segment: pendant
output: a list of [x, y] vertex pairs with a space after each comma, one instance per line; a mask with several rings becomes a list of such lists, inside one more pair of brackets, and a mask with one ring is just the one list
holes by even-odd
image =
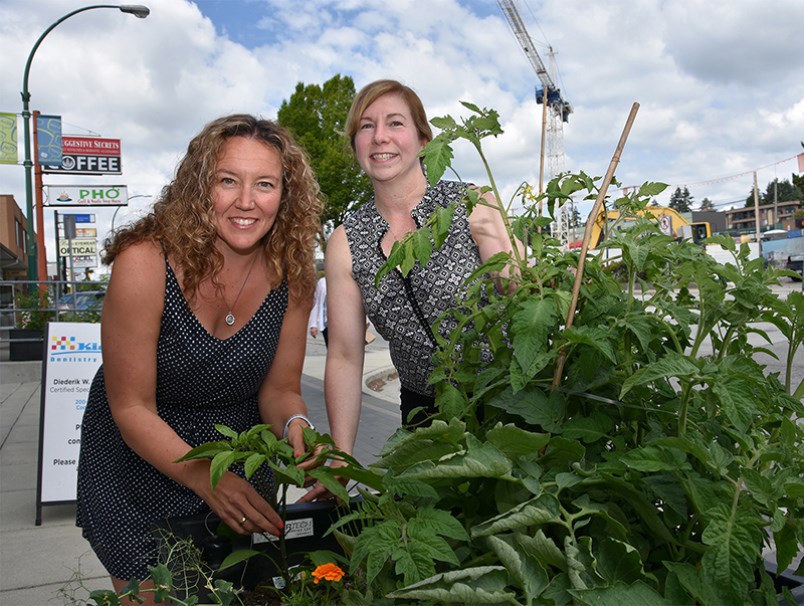
[[225, 321], [228, 326], [232, 326], [235, 322], [235, 318], [231, 311], [225, 316]]

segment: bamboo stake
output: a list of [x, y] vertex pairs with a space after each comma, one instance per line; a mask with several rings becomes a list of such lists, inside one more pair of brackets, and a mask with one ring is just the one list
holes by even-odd
[[[632, 126], [640, 103], [634, 102], [620, 138], [596, 199], [595, 203], [586, 223], [585, 231], [572, 292], [572, 297], [565, 328], [569, 328], [572, 326], [579, 296], [586, 256], [591, 239], [594, 223], [602, 205]], [[561, 381], [567, 349], [563, 348], [559, 353], [552, 383], [552, 388], [557, 388]]]

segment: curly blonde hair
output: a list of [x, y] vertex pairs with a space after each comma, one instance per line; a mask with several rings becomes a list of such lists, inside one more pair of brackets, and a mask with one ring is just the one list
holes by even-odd
[[156, 241], [182, 269], [182, 287], [188, 297], [193, 298], [200, 282], [209, 276], [217, 286], [217, 277], [223, 265], [223, 258], [216, 246], [217, 233], [214, 209], [211, 195], [220, 151], [225, 142], [232, 137], [255, 138], [277, 150], [280, 156], [283, 170], [282, 196], [275, 222], [263, 241], [267, 266], [274, 276], [287, 282], [292, 296], [308, 297], [315, 287], [314, 251], [322, 207], [319, 188], [306, 154], [285, 129], [274, 122], [243, 114], [237, 114], [219, 118], [211, 122], [190, 142], [184, 158], [179, 162], [174, 179], [165, 187], [150, 213], [133, 224], [116, 231], [105, 243], [104, 263], [111, 264], [119, 253], [130, 245], [143, 241]]

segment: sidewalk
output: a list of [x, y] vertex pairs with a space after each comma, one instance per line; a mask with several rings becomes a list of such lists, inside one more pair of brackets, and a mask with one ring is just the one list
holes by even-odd
[[[21, 372], [4, 364], [4, 376], [0, 385], [0, 603], [4, 606], [57, 606], [70, 603], [62, 593], [70, 580], [79, 575], [85, 587], [92, 590], [111, 588], [109, 577], [75, 525], [75, 504], [43, 506], [41, 526], [35, 526], [38, 465], [40, 401], [40, 381], [27, 369]], [[390, 380], [381, 391], [375, 392], [365, 388], [363, 411], [354, 456], [369, 464], [399, 423], [398, 386]], [[302, 389], [311, 418], [320, 431], [329, 432], [323, 396], [324, 363], [326, 351], [322, 339], [309, 338], [305, 363]], [[392, 369], [387, 344], [379, 338], [366, 348], [365, 380], [387, 376]], [[87, 592], [77, 592], [75, 596], [86, 600]]]

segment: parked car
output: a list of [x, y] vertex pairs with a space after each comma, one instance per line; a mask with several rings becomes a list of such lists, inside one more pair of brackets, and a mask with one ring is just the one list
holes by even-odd
[[104, 298], [106, 294], [106, 290], [94, 290], [92, 291], [79, 291], [74, 293], [70, 293], [59, 297], [57, 306], [60, 311], [93, 311], [100, 312], [102, 308]]

